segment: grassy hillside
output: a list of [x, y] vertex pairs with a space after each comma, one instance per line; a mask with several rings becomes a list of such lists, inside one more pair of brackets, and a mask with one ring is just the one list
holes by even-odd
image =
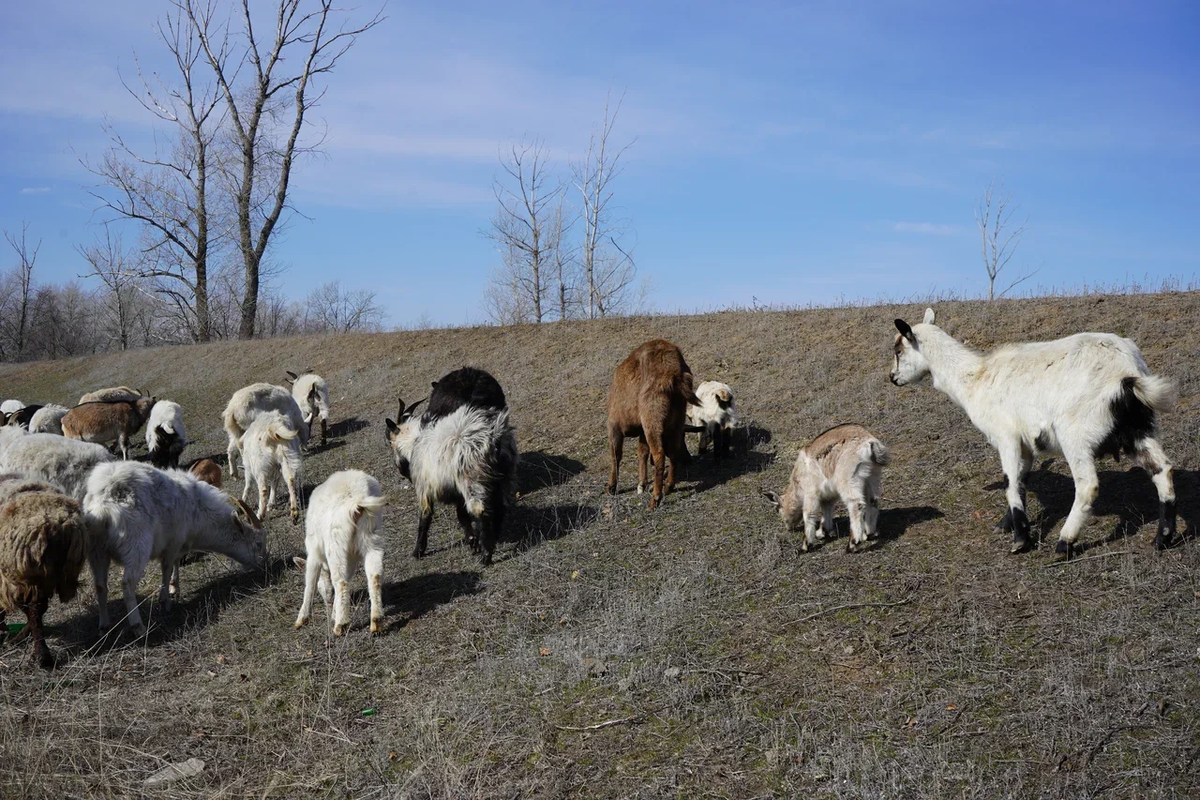
[[[921, 318], [916, 306], [696, 316], [218, 344], [3, 368], [0, 394], [29, 402], [70, 401], [89, 389], [126, 382], [183, 403], [193, 443], [185, 458], [224, 454], [219, 413], [232, 390], [309, 365], [329, 379], [333, 411], [330, 443], [307, 458], [306, 492], [337, 468], [358, 467], [377, 475], [386, 488], [385, 632], [372, 639], [360, 578], [351, 634], [334, 640], [320, 604], [309, 629], [290, 628], [301, 598], [301, 573], [288, 565], [304, 539], [279, 508], [267, 536], [277, 567], [262, 577], [215, 556], [184, 569], [183, 604], [164, 618], [156, 608], [156, 578], [141, 586], [151, 633], [97, 641], [94, 596], [51, 609], [51, 644], [73, 654], [72, 664], [47, 678], [15, 647], [0, 648], [0, 796], [126, 796], [163, 764], [198, 757], [208, 764], [202, 775], [170, 786], [172, 796], [501, 797], [534, 796], [1193, 796], [1200, 788], [1199, 549], [1195, 540], [1200, 452], [1199, 294], [940, 304], [938, 322], [977, 348], [1098, 329], [1135, 338], [1153, 369], [1180, 384], [1180, 411], [1163, 419], [1163, 444], [1175, 464], [1183, 543], [1162, 554], [1152, 551], [1157, 496], [1143, 471], [1103, 462], [1096, 518], [1080, 537], [1084, 556], [1061, 566], [1051, 551], [1074, 490], [1062, 463], [1044, 462], [1030, 476], [1030, 513], [1043, 537], [1036, 552], [1011, 557], [1008, 535], [991, 532], [1005, 505], [998, 457], [960, 411], [928, 386], [897, 389], [887, 382], [894, 317]], [[382, 420], [448, 370], [466, 363], [489, 369], [509, 394], [523, 456], [519, 497], [495, 565], [483, 570], [459, 541], [452, 510], [438, 512], [426, 560], [410, 558], [417, 512], [385, 449]], [[696, 375], [731, 383], [748, 428], [731, 463], [697, 459], [662, 508], [652, 514], [635, 492], [635, 448], [627, 448], [618, 497], [608, 497], [604, 399], [613, 368], [635, 345], [657, 335], [679, 343]], [[891, 446], [878, 544], [863, 554], [846, 554], [847, 521], [840, 516], [838, 538], [804, 555], [757, 492], [783, 486], [799, 446], [833, 423], [862, 422]]]

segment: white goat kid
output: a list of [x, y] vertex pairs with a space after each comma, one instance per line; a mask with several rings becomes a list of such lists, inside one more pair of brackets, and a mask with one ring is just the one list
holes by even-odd
[[264, 520], [268, 511], [275, 503], [276, 489], [281, 477], [286, 485], [289, 496], [289, 512], [293, 524], [298, 523], [300, 518], [299, 494], [302, 457], [298, 431], [293, 426], [290, 420], [278, 411], [269, 411], [258, 414], [243, 436], [240, 443], [246, 474], [242, 499], [247, 502], [252, 485], [257, 485], [259, 500], [257, 515]]
[[1069, 466], [1075, 483], [1075, 501], [1060, 533], [1056, 551], [1071, 558], [1079, 532], [1088, 521], [1099, 486], [1095, 462], [1098, 456], [1129, 454], [1149, 472], [1160, 498], [1160, 518], [1154, 546], [1165, 549], [1177, 529], [1172, 466], [1155, 436], [1157, 413], [1171, 410], [1174, 395], [1171, 382], [1151, 374], [1135, 342], [1112, 334], [1082, 333], [1054, 341], [1007, 345], [985, 355], [970, 349], [934, 325], [934, 311], [927, 308], [923, 323], [912, 327], [898, 318], [891, 381], [899, 387], [932, 376], [933, 386], [956, 402], [998, 451], [1007, 483], [1008, 511], [1000, 525], [1014, 532], [1013, 553], [1030, 545], [1030, 526], [1024, 508], [1024, 479], [1037, 455], [1060, 452]]
[[328, 613], [332, 602], [334, 635], [342, 636], [349, 624], [350, 580], [361, 564], [366, 574], [371, 608], [370, 633], [379, 633], [382, 617], [381, 581], [383, 553], [378, 539], [385, 503], [378, 480], [356, 469], [335, 473], [313, 491], [306, 519], [306, 558], [295, 558], [295, 564], [305, 568], [305, 589], [295, 628], [300, 630], [311, 618], [314, 592], [319, 590]]

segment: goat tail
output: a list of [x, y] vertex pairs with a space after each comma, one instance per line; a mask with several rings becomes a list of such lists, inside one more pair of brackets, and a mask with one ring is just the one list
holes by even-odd
[[861, 459], [865, 461], [869, 461], [879, 466], [887, 466], [890, 462], [890, 453], [887, 447], [880, 440], [872, 438], [861, 445], [858, 454]]
[[1169, 412], [1173, 409], [1178, 398], [1176, 388], [1173, 382], [1165, 378], [1153, 375], [1142, 375], [1134, 378], [1132, 388], [1134, 395], [1143, 403], [1156, 412], [1163, 413]]
[[240, 441], [244, 433], [244, 431], [236, 421], [232, 407], [226, 407], [222, 414], [223, 427], [230, 437], [237, 440], [240, 448]]
[[369, 496], [358, 500], [352, 511], [352, 521], [355, 526], [363, 526], [363, 520], [366, 520], [366, 530], [374, 530], [375, 520], [387, 503], [382, 496]]
[[273, 422], [268, 429], [268, 433], [275, 441], [282, 441], [294, 439], [299, 433], [296, 429], [278, 422]]
[[684, 372], [679, 377], [677, 383], [677, 387], [688, 404], [702, 407], [703, 403], [698, 397], [695, 392], [695, 379], [693, 374], [689, 372]]

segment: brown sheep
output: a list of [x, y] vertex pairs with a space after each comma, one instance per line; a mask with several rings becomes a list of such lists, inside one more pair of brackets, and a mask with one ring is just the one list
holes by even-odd
[[62, 602], [69, 602], [77, 592], [80, 572], [86, 560], [88, 529], [79, 504], [47, 484], [10, 473], [0, 476], [0, 625], [6, 612], [24, 611], [28, 621], [27, 630], [33, 641], [33, 657], [43, 669], [52, 669], [58, 661], [45, 643], [43, 617], [51, 598], [56, 594]]
[[189, 471], [199, 479], [217, 488], [222, 488], [222, 473], [221, 469], [217, 463], [210, 459], [205, 458], [197, 460], [190, 465]]
[[135, 401], [89, 402], [72, 408], [61, 420], [63, 435], [68, 438], [101, 444], [118, 443], [123, 459], [128, 460], [129, 439], [145, 424], [156, 401], [153, 397], [142, 397]]
[[[617, 368], [608, 394], [608, 427], [611, 461], [611, 469], [607, 492], [615, 493], [624, 437], [638, 436], [639, 477], [638, 492], [644, 491], [648, 458], [654, 460], [654, 483], [649, 508], [654, 509], [675, 484], [677, 462], [687, 464], [689, 459], [684, 441], [686, 406], [700, 403], [694, 392], [694, 379], [679, 347], [665, 340], [658, 339], [646, 342], [633, 351]], [[664, 493], [663, 477], [664, 460], [669, 457], [670, 461]]]

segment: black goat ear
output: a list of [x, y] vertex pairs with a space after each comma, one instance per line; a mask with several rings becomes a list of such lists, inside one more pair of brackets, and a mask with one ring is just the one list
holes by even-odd
[[436, 389], [438, 383], [437, 381], [433, 381], [432, 383], [431, 381], [431, 388]]
[[298, 377], [297, 374], [291, 371], [285, 371], [286, 375], [293, 381]]
[[394, 434], [399, 430], [398, 425], [391, 419], [389, 418], [385, 420], [387, 430], [389, 435]]
[[910, 341], [914, 341], [913, 333], [911, 328], [908, 323], [901, 319], [895, 319], [894, 323], [897, 329], [904, 337]]

